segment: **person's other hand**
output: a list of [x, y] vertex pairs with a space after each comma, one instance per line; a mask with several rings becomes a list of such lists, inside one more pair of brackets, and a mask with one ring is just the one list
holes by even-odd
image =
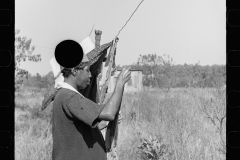
[[129, 68], [124, 67], [120, 73], [117, 79], [117, 85], [123, 87], [127, 81], [131, 78], [131, 73], [130, 69], [132, 68], [128, 67]]

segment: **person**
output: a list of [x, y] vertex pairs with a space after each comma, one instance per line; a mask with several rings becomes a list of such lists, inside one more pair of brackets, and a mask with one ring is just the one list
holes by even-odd
[[89, 69], [90, 65], [88, 59], [84, 53], [84, 57], [82, 61], [77, 67], [71, 68], [65, 68], [61, 71], [65, 81], [58, 84], [59, 89], [55, 96], [53, 104], [53, 143], [52, 160], [107, 160], [107, 155], [103, 137], [99, 128], [98, 125], [101, 121], [113, 121], [119, 109], [123, 94], [124, 90], [124, 86], [127, 81], [131, 78], [130, 68], [124, 68], [118, 76], [114, 91], [112, 95], [109, 99], [106, 104], [102, 105], [98, 104], [83, 96], [79, 91], [85, 88], [90, 84], [91, 74]]

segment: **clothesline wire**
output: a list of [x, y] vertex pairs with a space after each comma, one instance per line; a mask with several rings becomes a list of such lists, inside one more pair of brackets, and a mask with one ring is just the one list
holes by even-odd
[[91, 32], [90, 30], [89, 36], [90, 36], [95, 25], [95, 23], [92, 27]]
[[126, 25], [133, 15], [137, 10], [141, 4], [144, 0], [142, 0], [132, 14], [128, 20], [118, 33], [116, 37], [119, 35], [122, 30]]
[[[127, 24], [134, 14], [138, 9], [141, 4], [144, 0], [142, 0], [138, 5], [134, 11], [131, 15], [129, 19], [128, 19], [124, 25], [119, 31], [116, 37], [117, 37]], [[55, 49], [53, 48], [46, 47], [40, 46], [36, 46], [34, 47], [39, 47], [51, 49]], [[90, 34], [91, 34], [95, 24], [94, 24], [90, 33], [89, 35], [90, 37]]]

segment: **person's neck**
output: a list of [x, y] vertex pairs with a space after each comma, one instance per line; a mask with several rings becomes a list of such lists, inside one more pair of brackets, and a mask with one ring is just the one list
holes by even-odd
[[77, 90], [78, 90], [77, 87], [77, 85], [70, 80], [69, 79], [65, 79], [64, 82], [70, 85]]

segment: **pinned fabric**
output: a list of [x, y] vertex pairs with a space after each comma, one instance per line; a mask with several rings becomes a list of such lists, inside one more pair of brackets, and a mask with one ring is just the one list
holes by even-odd
[[[88, 36], [87, 38], [83, 40], [80, 44], [81, 44], [84, 52], [88, 58], [90, 62], [91, 68], [90, 66], [90, 71], [92, 75], [92, 78], [89, 86], [85, 89], [80, 91], [83, 96], [97, 103], [98, 103], [98, 95], [97, 90], [98, 92], [97, 85], [97, 77], [101, 70], [101, 68], [102, 62], [105, 57], [107, 53], [107, 49], [112, 45], [112, 42], [107, 43], [102, 45], [99, 47], [95, 48], [89, 52], [89, 50], [93, 48], [93, 44]], [[55, 88], [56, 88], [58, 84], [64, 82], [64, 77], [63, 77], [61, 72], [62, 68], [61, 67], [56, 61], [54, 57], [53, 57], [50, 62], [51, 66], [52, 66], [52, 70], [54, 74], [55, 84]], [[43, 110], [53, 101], [58, 89], [55, 89], [45, 94], [44, 99], [42, 103], [42, 110]]]
[[57, 84], [61, 82], [64, 82], [64, 78], [61, 72], [62, 68], [61, 67], [57, 62], [54, 56], [50, 61], [50, 65], [51, 65], [54, 77], [55, 84], [54, 88], [56, 88]]
[[[95, 48], [87, 54], [87, 56], [89, 59], [91, 63], [92, 64], [96, 62], [100, 57], [102, 55], [103, 51], [107, 49], [111, 46], [113, 42], [109, 42], [109, 43], [104, 44], [99, 47]], [[105, 58], [104, 56], [103, 58]]]
[[[83, 49], [84, 53], [83, 59], [84, 63], [86, 61], [90, 61], [90, 65], [94, 64], [99, 59], [102, 54], [101, 53], [105, 50], [109, 48], [112, 44], [112, 42], [107, 43], [97, 48], [94, 48], [94, 45], [89, 37], [87, 37], [80, 43]], [[59, 82], [63, 82], [64, 81], [64, 77], [63, 77], [61, 72], [63, 69], [63, 67], [59, 65], [54, 56], [50, 61], [51, 66], [53, 71], [55, 83], [55, 87]], [[92, 70], [91, 74], [94, 74], [96, 71], [97, 70]], [[105, 55], [101, 60], [101, 62], [106, 55], [107, 54], [103, 54]], [[98, 68], [96, 65], [94, 68]]]
[[97, 78], [100, 72], [101, 72], [101, 68], [103, 61], [107, 54], [107, 50], [112, 44], [112, 42], [110, 42], [103, 45], [98, 48], [96, 48], [87, 54], [88, 58], [90, 59], [91, 63], [90, 71], [92, 76], [91, 81], [89, 86], [83, 90], [81, 90], [81, 93], [87, 98], [91, 100], [96, 103], [99, 103], [99, 99], [98, 86]]
[[90, 38], [91, 37], [88, 37], [84, 39], [80, 44], [82, 46], [84, 54], [86, 54], [93, 50], [95, 47], [95, 46], [92, 42]]

